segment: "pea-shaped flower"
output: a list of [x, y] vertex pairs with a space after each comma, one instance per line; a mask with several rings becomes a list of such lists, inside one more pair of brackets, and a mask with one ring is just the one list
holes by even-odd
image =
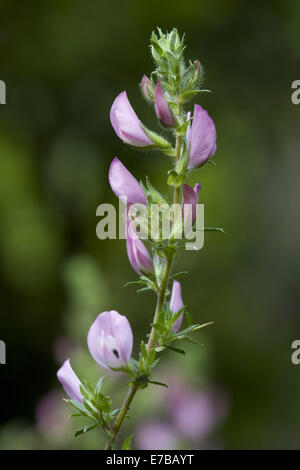
[[154, 146], [154, 144], [147, 136], [143, 130], [140, 121], [132, 107], [128, 99], [126, 91], [122, 91], [115, 99], [111, 108], [110, 115], [111, 124], [119, 138], [124, 142], [132, 146], [145, 148]]
[[133, 336], [131, 328], [127, 318], [116, 311], [112, 310], [110, 311], [106, 311], [99, 314], [89, 330], [87, 339], [89, 350], [92, 356], [98, 364], [105, 368], [113, 369], [117, 369], [127, 365], [131, 355], [133, 343]]
[[[181, 295], [181, 283], [175, 280], [173, 281], [172, 290], [170, 304], [170, 309], [174, 315], [182, 309], [184, 305], [183, 302]], [[183, 311], [178, 318], [174, 323], [172, 326], [172, 331], [177, 332], [181, 327], [182, 322], [183, 318]]]
[[82, 403], [82, 398], [80, 390], [81, 383], [79, 379], [73, 370], [70, 363], [70, 359], [67, 359], [57, 373], [57, 377], [59, 381], [62, 385], [65, 391], [71, 399], [76, 401]]
[[148, 251], [143, 243], [137, 236], [130, 224], [127, 224], [127, 235], [126, 240], [127, 252], [130, 263], [132, 267], [139, 275], [143, 274], [147, 276], [152, 274], [154, 270], [153, 263], [150, 255]]
[[184, 224], [186, 228], [190, 227], [194, 221], [196, 217], [196, 212], [198, 200], [198, 194], [201, 188], [200, 182], [195, 184], [194, 188], [186, 184], [183, 185], [182, 194], [182, 207]]
[[188, 169], [196, 168], [201, 166], [211, 157], [215, 154], [217, 146], [216, 145], [216, 129], [213, 121], [207, 112], [201, 106], [196, 104], [194, 107], [194, 112], [192, 126], [188, 129], [187, 136], [190, 146], [190, 152], [188, 164]]
[[109, 182], [112, 189], [116, 196], [121, 199], [126, 198], [128, 205], [138, 203], [145, 204], [146, 206], [147, 202], [146, 197], [141, 185], [131, 173], [127, 169], [116, 156], [112, 162], [110, 166], [109, 173]]
[[171, 110], [165, 98], [162, 87], [161, 82], [160, 80], [156, 85], [155, 94], [155, 109], [157, 116], [163, 125], [170, 127], [175, 125], [175, 121]]

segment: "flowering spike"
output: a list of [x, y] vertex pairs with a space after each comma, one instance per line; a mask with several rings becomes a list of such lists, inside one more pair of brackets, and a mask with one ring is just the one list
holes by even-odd
[[133, 334], [129, 323], [126, 317], [113, 310], [109, 311], [106, 311], [99, 314], [89, 330], [87, 340], [90, 352], [95, 361], [105, 368], [117, 369], [127, 365], [131, 355], [133, 343]]
[[82, 398], [80, 390], [81, 383], [79, 379], [73, 370], [70, 363], [70, 359], [67, 359], [60, 368], [57, 373], [57, 377], [59, 381], [62, 385], [65, 391], [71, 399], [76, 401], [82, 404]]

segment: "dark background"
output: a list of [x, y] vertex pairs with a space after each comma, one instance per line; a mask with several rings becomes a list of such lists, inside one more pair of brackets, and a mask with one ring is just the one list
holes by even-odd
[[[164, 193], [169, 160], [154, 152], [145, 153], [129, 149], [115, 135], [109, 121], [110, 106], [118, 93], [126, 89], [132, 105], [145, 124], [159, 130], [152, 111], [141, 97], [138, 85], [143, 74], [150, 74], [153, 68], [148, 48], [151, 31], [158, 25], [164, 30], [177, 26], [181, 34], [186, 32], [187, 58], [199, 58], [205, 69], [205, 85], [214, 93], [198, 95], [197, 101], [207, 109], [216, 123], [218, 137], [217, 166], [208, 165], [191, 176], [190, 182], [201, 181], [200, 201], [205, 204], [206, 225], [225, 227], [225, 234], [207, 233], [204, 248], [199, 253], [183, 252], [175, 269], [190, 271], [182, 280], [184, 300], [197, 322], [216, 321], [200, 337], [206, 347], [191, 346], [186, 358], [166, 357], [179, 376], [187, 374], [195, 387], [209, 383], [226, 395], [228, 413], [216, 432], [216, 446], [223, 448], [300, 448], [300, 368], [291, 363], [291, 342], [300, 337], [299, 300], [299, 168], [299, 107], [291, 103], [291, 83], [299, 77], [300, 3], [295, 0], [273, 1], [120, 1], [114, 2], [65, 0], [16, 2], [0, 1], [0, 77], [7, 85], [7, 105], [0, 105], [0, 209], [1, 303], [0, 338], [7, 344], [7, 364], [0, 366], [0, 448], [98, 448], [96, 434], [72, 440], [69, 428], [57, 442], [36, 429], [37, 404], [51, 389], [63, 396], [54, 374], [67, 353], [60, 351], [59, 344], [74, 351], [74, 367], [80, 376], [90, 375], [94, 383], [100, 371], [86, 351], [85, 339], [90, 323], [101, 310], [115, 309], [128, 316], [135, 332], [135, 347], [148, 330], [155, 300], [151, 294], [136, 295], [133, 287], [122, 288], [125, 282], [136, 278], [127, 260], [124, 241], [96, 239], [96, 207], [103, 202], [118, 203], [108, 184], [107, 171], [112, 158], [117, 155], [139, 180], [146, 175]], [[138, 405], [131, 427], [144, 416]], [[144, 395], [151, 411], [151, 390]], [[115, 398], [118, 405], [125, 386]]]

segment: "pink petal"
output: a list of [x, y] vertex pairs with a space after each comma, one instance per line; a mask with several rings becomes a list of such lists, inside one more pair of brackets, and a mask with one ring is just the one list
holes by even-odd
[[116, 156], [112, 162], [110, 166], [109, 173], [109, 182], [112, 189], [118, 198], [126, 197], [128, 205], [129, 204], [139, 203], [147, 205], [146, 197], [142, 188], [142, 187], [134, 177], [126, 168]]
[[138, 147], [150, 147], [154, 145], [152, 141], [148, 138], [142, 129], [140, 122], [127, 97], [126, 91], [122, 91], [115, 99], [111, 108], [110, 115], [111, 123], [118, 137], [126, 143]]
[[155, 107], [156, 113], [161, 122], [166, 126], [173, 126], [175, 123], [172, 113], [168, 104], [166, 100], [165, 99], [162, 88], [161, 81], [159, 81], [156, 86], [155, 95]]

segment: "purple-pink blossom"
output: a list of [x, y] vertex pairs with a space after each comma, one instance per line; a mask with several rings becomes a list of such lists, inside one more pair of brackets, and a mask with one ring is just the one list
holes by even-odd
[[182, 207], [184, 224], [190, 226], [191, 226], [194, 221], [196, 217], [196, 212], [198, 200], [198, 194], [201, 188], [200, 183], [196, 183], [194, 188], [186, 184], [183, 185], [182, 192]]
[[116, 311], [112, 310], [103, 312], [97, 316], [96, 320], [92, 324], [88, 333], [87, 341], [89, 350], [92, 356], [98, 364], [105, 368], [117, 369], [127, 365], [131, 355], [133, 344], [133, 336], [131, 327], [126, 317]]
[[143, 243], [137, 236], [135, 232], [130, 223], [127, 223], [127, 235], [126, 240], [127, 252], [130, 263], [133, 269], [140, 275], [144, 274], [148, 275], [152, 274], [154, 269], [152, 260], [150, 255], [148, 251]]
[[154, 146], [153, 142], [149, 139], [143, 130], [140, 121], [132, 107], [128, 99], [126, 91], [123, 91], [117, 96], [112, 105], [110, 115], [111, 124], [119, 138], [124, 142], [135, 147], [150, 147]]
[[[174, 280], [173, 283], [171, 296], [170, 305], [170, 310], [172, 311], [173, 315], [180, 311], [184, 306], [181, 294], [181, 285], [179, 281]], [[184, 312], [182, 312], [176, 321], [173, 323], [172, 327], [172, 331], [177, 332], [181, 327]]]
[[157, 420], [150, 420], [142, 423], [138, 428], [136, 432], [136, 444], [138, 449], [145, 450], [171, 450], [176, 448], [177, 442], [177, 437], [172, 428], [170, 424]]
[[71, 399], [76, 401], [82, 403], [82, 398], [80, 390], [81, 383], [79, 379], [73, 370], [70, 363], [70, 359], [67, 359], [60, 368], [57, 373], [57, 377], [63, 387], [65, 391]]
[[155, 109], [157, 116], [162, 123], [163, 124], [168, 127], [174, 126], [175, 122], [172, 112], [164, 96], [163, 90], [162, 88], [161, 81], [157, 81], [159, 82], [156, 84], [155, 95]]
[[146, 197], [141, 185], [131, 173], [127, 169], [116, 156], [112, 162], [109, 169], [109, 182], [112, 189], [118, 198], [122, 199], [126, 199], [127, 204], [132, 204], [139, 203], [147, 205]]
[[216, 129], [213, 121], [205, 109], [203, 109], [200, 105], [196, 104], [194, 106], [194, 112], [192, 125], [187, 132], [187, 138], [190, 145], [190, 152], [188, 164], [188, 169], [191, 169], [202, 166], [207, 160], [215, 154], [217, 148], [216, 143]]

